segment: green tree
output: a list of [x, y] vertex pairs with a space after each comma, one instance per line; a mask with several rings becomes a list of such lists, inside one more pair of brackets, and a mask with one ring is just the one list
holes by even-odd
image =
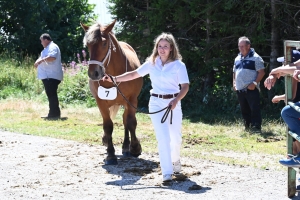
[[63, 59], [65, 62], [70, 60], [78, 49], [82, 47], [83, 32], [79, 23], [80, 21], [86, 23], [94, 16], [92, 12], [94, 5], [88, 4], [87, 0], [9, 0], [0, 0], [0, 7], [1, 11], [0, 16], [0, 35], [1, 51], [17, 52], [17, 53], [37, 56], [42, 49], [39, 39], [41, 34], [46, 32], [50, 34], [52, 38], [59, 46], [61, 50]]
[[[279, 55], [283, 55], [283, 40], [287, 39], [294, 40], [299, 40], [300, 31], [299, 27], [300, 23], [300, 11], [299, 13], [300, 2], [288, 0], [246, 0], [244, 1], [234, 0], [135, 0], [109, 0], [113, 4], [110, 8], [112, 13], [122, 25], [122, 29], [117, 35], [119, 39], [126, 41], [135, 48], [142, 61], [150, 54], [153, 47], [153, 39], [162, 32], [171, 32], [176, 38], [183, 56], [183, 60], [187, 66], [191, 83], [189, 93], [185, 99], [185, 105], [199, 107], [199, 101], [205, 100], [209, 106], [213, 105], [219, 110], [221, 109], [231, 111], [236, 107], [237, 103], [235, 95], [231, 89], [232, 85], [232, 71], [233, 61], [238, 53], [237, 45], [237, 41], [240, 36], [245, 36], [249, 37], [256, 52], [262, 56], [265, 62], [267, 68], [266, 72], [280, 65], [275, 59]], [[262, 87], [263, 104], [269, 104], [267, 91]]]

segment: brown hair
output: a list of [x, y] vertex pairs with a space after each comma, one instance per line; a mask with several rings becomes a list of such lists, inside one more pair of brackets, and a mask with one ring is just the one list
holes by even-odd
[[169, 59], [173, 60], [171, 61], [177, 60], [181, 60], [182, 58], [181, 54], [180, 54], [178, 46], [173, 35], [169, 33], [163, 33], [156, 37], [156, 38], [154, 41], [154, 47], [152, 53], [147, 59], [147, 61], [149, 61], [154, 64], [155, 62], [156, 57], [159, 55], [158, 52], [158, 44], [161, 40], [165, 40], [170, 43], [170, 46], [172, 49], [171, 53], [170, 51]]

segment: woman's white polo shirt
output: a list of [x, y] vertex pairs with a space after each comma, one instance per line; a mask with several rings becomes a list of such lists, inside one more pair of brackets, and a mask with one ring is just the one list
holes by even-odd
[[173, 61], [162, 66], [162, 62], [160, 58], [161, 57], [157, 57], [154, 64], [149, 61], [147, 61], [136, 70], [136, 71], [140, 76], [144, 76], [148, 74], [150, 75], [150, 77], [152, 88], [149, 93], [162, 94], [160, 95], [167, 94], [174, 94], [179, 93], [180, 89], [179, 88], [179, 84], [189, 83], [189, 80], [185, 64], [182, 61], [178, 60]]

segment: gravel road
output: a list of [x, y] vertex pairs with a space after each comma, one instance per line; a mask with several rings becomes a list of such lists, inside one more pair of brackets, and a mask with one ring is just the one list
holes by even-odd
[[[0, 131], [0, 199], [107, 199], [179, 199], [256, 199], [276, 199], [280, 200], [287, 199], [287, 171], [265, 170], [248, 167], [232, 166], [199, 159], [182, 158], [183, 168], [183, 173], [175, 177], [172, 183], [167, 185], [162, 185], [161, 176], [157, 154], [152, 155], [143, 153], [139, 158], [123, 158], [119, 155], [118, 166], [107, 166], [103, 164], [106, 148], [100, 145], [92, 145], [71, 141]], [[116, 154], [121, 155], [121, 149], [116, 148]], [[300, 199], [298, 196], [292, 199]]]

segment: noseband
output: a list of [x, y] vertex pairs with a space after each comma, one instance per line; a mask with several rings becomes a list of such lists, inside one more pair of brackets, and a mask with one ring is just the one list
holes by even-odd
[[116, 52], [116, 48], [111, 39], [110, 35], [108, 33], [109, 39], [109, 48], [105, 57], [102, 62], [96, 60], [92, 60], [88, 61], [88, 65], [92, 64], [96, 64], [104, 68], [105, 68], [104, 64], [108, 58], [107, 66], [106, 64], [107, 67], [110, 61], [112, 48], [114, 52]]

